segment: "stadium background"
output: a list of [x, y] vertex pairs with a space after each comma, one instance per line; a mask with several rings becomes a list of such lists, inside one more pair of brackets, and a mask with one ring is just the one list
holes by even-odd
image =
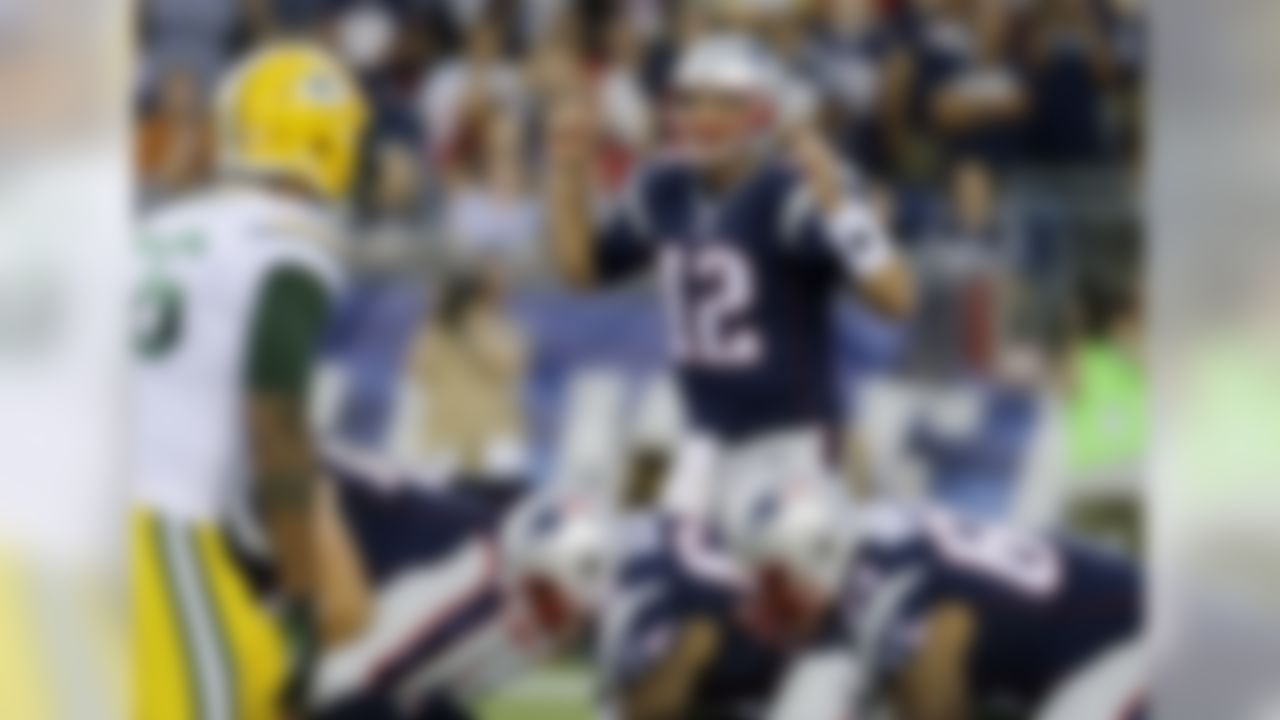
[[[604, 295], [576, 295], [558, 284], [546, 266], [540, 234], [540, 121], [547, 98], [562, 92], [593, 96], [602, 130], [598, 172], [606, 194], [662, 143], [662, 100], [672, 57], [712, 25], [707, 10], [757, 35], [785, 59], [843, 152], [861, 168], [919, 274], [923, 304], [907, 328], [884, 327], [850, 301], [842, 314], [841, 364], [847, 395], [850, 467], [881, 490], [928, 494], [978, 512], [1044, 523], [1061, 515], [1089, 527], [1135, 489], [1145, 423], [1138, 198], [1141, 188], [1144, 25], [1138, 0], [525, 0], [148, 0], [141, 4], [135, 130], [140, 200], [147, 207], [209, 183], [216, 153], [211, 115], [219, 72], [262, 40], [283, 33], [309, 33], [332, 45], [361, 76], [376, 107], [348, 254], [354, 280], [326, 346], [316, 421], [336, 441], [387, 451], [422, 469], [424, 480], [505, 489], [556, 478], [624, 478], [639, 460], [663, 455], [680, 436], [679, 409], [666, 375], [662, 309], [644, 283]], [[541, 675], [494, 702], [486, 718], [573, 718], [590, 681], [569, 665]], [[488, 410], [458, 427], [449, 425], [470, 397]]]

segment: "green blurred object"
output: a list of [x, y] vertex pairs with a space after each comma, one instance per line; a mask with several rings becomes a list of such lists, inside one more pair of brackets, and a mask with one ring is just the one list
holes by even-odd
[[586, 667], [576, 664], [565, 664], [540, 671], [515, 684], [481, 704], [477, 716], [483, 720], [592, 720], [595, 716], [590, 673]]
[[1143, 456], [1147, 442], [1147, 382], [1144, 370], [1136, 359], [1114, 343], [1104, 340], [1095, 340], [1083, 344], [1076, 354], [1073, 392], [1067, 402], [1068, 462], [1073, 475], [1089, 475], [1118, 468], [1136, 466]]
[[1276, 472], [1280, 464], [1280, 350], [1271, 346], [1225, 336], [1201, 348], [1179, 375], [1176, 401], [1166, 403], [1177, 416], [1177, 423], [1171, 423], [1162, 446], [1188, 483], [1179, 487], [1189, 501], [1200, 502], [1238, 497], [1245, 502], [1274, 497]]

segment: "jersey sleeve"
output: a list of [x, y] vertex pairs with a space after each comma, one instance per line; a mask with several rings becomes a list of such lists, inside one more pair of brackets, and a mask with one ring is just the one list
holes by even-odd
[[643, 272], [651, 265], [655, 251], [655, 244], [649, 218], [650, 189], [652, 173], [641, 170], [632, 180], [618, 203], [610, 210], [599, 224], [594, 239], [594, 263], [597, 277], [602, 283], [611, 284], [627, 280]]
[[327, 321], [330, 304], [329, 292], [324, 281], [309, 269], [295, 265], [283, 265], [271, 271], [264, 280], [255, 310], [249, 342], [247, 377], [250, 388], [257, 391], [272, 391], [290, 394], [303, 394], [310, 376], [314, 355]]
[[836, 269], [836, 276], [854, 281], [885, 266], [893, 258], [893, 244], [889, 233], [866, 197], [855, 191], [849, 192], [839, 210], [833, 213], [823, 212], [805, 187], [797, 185], [792, 188], [784, 205], [780, 232], [794, 253], [815, 263]]

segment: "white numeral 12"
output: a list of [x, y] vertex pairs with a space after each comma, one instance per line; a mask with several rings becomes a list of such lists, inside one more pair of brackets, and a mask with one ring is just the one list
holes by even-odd
[[755, 328], [745, 324], [745, 314], [756, 298], [756, 282], [750, 263], [739, 251], [726, 244], [708, 244], [687, 248], [667, 246], [660, 257], [660, 280], [669, 323], [672, 349], [677, 360], [687, 364], [709, 367], [742, 368], [761, 362], [764, 349], [761, 337]]

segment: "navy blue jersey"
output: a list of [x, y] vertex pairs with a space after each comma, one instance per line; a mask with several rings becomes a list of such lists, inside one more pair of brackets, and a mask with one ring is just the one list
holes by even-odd
[[496, 530], [496, 517], [486, 506], [463, 493], [407, 486], [386, 488], [352, 480], [347, 476], [331, 473], [337, 480], [337, 504], [348, 528], [353, 534], [370, 580], [376, 585], [388, 583], [400, 571], [437, 561], [467, 544], [491, 537]]
[[[407, 470], [345, 446], [331, 445], [323, 449], [322, 466], [327, 477], [332, 480], [338, 508], [357, 545], [365, 571], [374, 585], [387, 584], [402, 570], [431, 563], [455, 551], [461, 546], [493, 535], [507, 508], [485, 501], [468, 492], [429, 486]], [[269, 558], [258, 546], [266, 541], [251, 536], [241, 527], [232, 527], [233, 551], [242, 569], [260, 596], [270, 597], [278, 591], [278, 581]]]
[[601, 627], [601, 662], [607, 694], [619, 693], [663, 663], [673, 648], [678, 632], [688, 621], [703, 620], [713, 622], [718, 634], [717, 652], [696, 683], [695, 696], [687, 716], [699, 718], [746, 718], [770, 698], [784, 665], [781, 655], [752, 635], [738, 617], [742, 577], [708, 534], [696, 526], [665, 515], [648, 515], [628, 522], [614, 593], [607, 604]]
[[602, 230], [596, 242], [596, 273], [606, 282], [622, 279], [655, 266], [667, 314], [671, 347], [692, 421], [699, 429], [729, 440], [800, 425], [824, 425], [838, 420], [840, 412], [835, 359], [837, 345], [833, 301], [846, 276], [845, 261], [823, 235], [828, 231], [800, 181], [790, 169], [768, 164], [734, 189], [713, 198], [692, 168], [672, 160], [654, 165], [637, 175], [625, 201]]
[[1024, 708], [1034, 708], [1053, 687], [1106, 650], [1137, 637], [1140, 631], [1142, 594], [1138, 572], [1124, 560], [1064, 539], [1041, 537], [1004, 526], [984, 524], [937, 509], [886, 507], [868, 511], [867, 534], [852, 571], [842, 609], [844, 627], [869, 666], [882, 675], [891, 675], [929, 642], [925, 625], [932, 611], [955, 603], [970, 610], [976, 623], [969, 663], [969, 685], [978, 703], [997, 702]]
[[361, 634], [343, 646], [329, 650], [320, 658], [315, 685], [326, 718], [367, 717], [373, 720], [404, 720], [421, 717], [463, 717], [462, 707], [506, 682], [536, 661], [540, 653], [529, 619], [518, 611], [501, 576], [498, 513], [463, 494], [414, 486], [387, 476], [392, 470], [331, 458], [325, 465], [335, 484], [338, 507], [353, 538], [374, 593], [373, 614]]

